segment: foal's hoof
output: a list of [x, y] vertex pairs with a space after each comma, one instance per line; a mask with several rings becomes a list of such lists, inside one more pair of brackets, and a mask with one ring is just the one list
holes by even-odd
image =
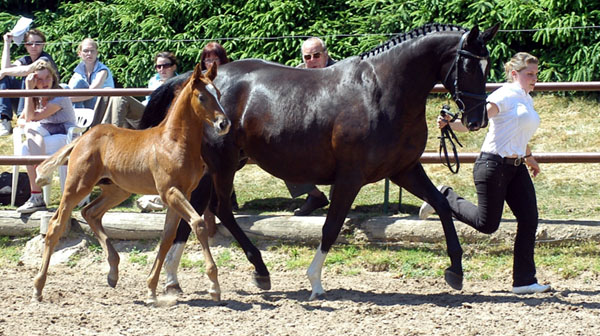
[[179, 284], [173, 284], [166, 286], [164, 289], [164, 294], [173, 295], [178, 295], [183, 293], [183, 291]]
[[445, 275], [444, 275], [446, 283], [451, 287], [456, 290], [462, 290], [463, 286], [463, 276], [458, 274], [450, 269], [446, 269], [445, 271]]
[[264, 276], [260, 275], [255, 272], [253, 274], [253, 281], [254, 285], [263, 290], [269, 290], [271, 289], [271, 285], [270, 276], [268, 275]]
[[107, 276], [107, 282], [110, 287], [115, 288], [117, 284], [118, 280], [119, 279], [112, 278], [109, 276]]

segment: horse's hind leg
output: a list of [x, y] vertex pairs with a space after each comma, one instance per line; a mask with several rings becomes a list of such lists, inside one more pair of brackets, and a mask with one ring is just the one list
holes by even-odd
[[71, 216], [71, 212], [77, 203], [78, 201], [67, 198], [63, 196], [57, 211], [54, 213], [48, 225], [48, 231], [46, 234], [44, 250], [42, 257], [42, 264], [38, 273], [33, 281], [34, 290], [33, 291], [33, 300], [42, 301], [42, 291], [46, 282], [46, 278], [48, 274], [48, 267], [50, 264], [50, 258], [65, 230], [67, 222]]
[[118, 281], [118, 266], [120, 259], [118, 254], [110, 242], [101, 222], [103, 215], [112, 208], [127, 199], [131, 194], [113, 184], [104, 184], [100, 186], [102, 190], [101, 194], [81, 211], [82, 216], [86, 221], [98, 239], [105, 253], [110, 268], [107, 277], [107, 281], [110, 287], [115, 287]]
[[417, 164], [414, 168], [401, 175], [390, 177], [391, 181], [397, 184], [413, 194], [431, 205], [435, 209], [441, 220], [445, 236], [447, 247], [447, 252], [451, 261], [451, 265], [445, 270], [445, 280], [449, 286], [458, 290], [462, 289], [463, 283], [462, 256], [463, 252], [453, 222], [451, 210], [447, 200], [433, 184], [425, 172], [421, 164]]
[[202, 246], [206, 265], [206, 272], [211, 284], [209, 292], [213, 300], [219, 301], [221, 292], [218, 280], [218, 271], [212, 256], [208, 242], [208, 235], [199, 214], [194, 209], [181, 191], [174, 187], [170, 187], [167, 192], [160, 195], [168, 206], [169, 206], [161, 243], [156, 260], [153, 266], [152, 271], [148, 279], [148, 284], [150, 300], [154, 300], [156, 296], [156, 289], [158, 282], [159, 273], [166, 255], [175, 237], [179, 216], [187, 222], [195, 232]]

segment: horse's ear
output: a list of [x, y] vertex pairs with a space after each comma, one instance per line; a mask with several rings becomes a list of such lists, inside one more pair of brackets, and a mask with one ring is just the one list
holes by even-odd
[[198, 63], [195, 67], [194, 71], [192, 76], [193, 80], [197, 80], [203, 77], [201, 63]]
[[482, 39], [483, 39], [484, 43], [486, 43], [494, 37], [499, 29], [500, 25], [500, 23], [497, 23], [492, 27], [484, 31], [481, 35]]
[[475, 25], [469, 32], [467, 38], [467, 44], [473, 44], [477, 39], [479, 35], [479, 29], [477, 25]]
[[212, 81], [213, 81], [217, 74], [217, 69], [218, 67], [216, 62], [213, 62], [205, 75], [208, 78]]

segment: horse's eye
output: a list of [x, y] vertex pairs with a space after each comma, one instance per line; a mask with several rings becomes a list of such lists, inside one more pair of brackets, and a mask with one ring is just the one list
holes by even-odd
[[200, 102], [204, 102], [205, 101], [205, 97], [200, 93], [198, 96], [198, 98]]

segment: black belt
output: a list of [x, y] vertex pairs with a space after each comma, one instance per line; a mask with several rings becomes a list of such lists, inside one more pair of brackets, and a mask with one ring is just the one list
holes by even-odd
[[513, 166], [518, 166], [524, 163], [524, 159], [522, 157], [512, 158], [504, 158], [499, 155], [490, 153], [482, 152], [481, 151], [480, 158], [490, 160], [504, 164], [505, 164]]

